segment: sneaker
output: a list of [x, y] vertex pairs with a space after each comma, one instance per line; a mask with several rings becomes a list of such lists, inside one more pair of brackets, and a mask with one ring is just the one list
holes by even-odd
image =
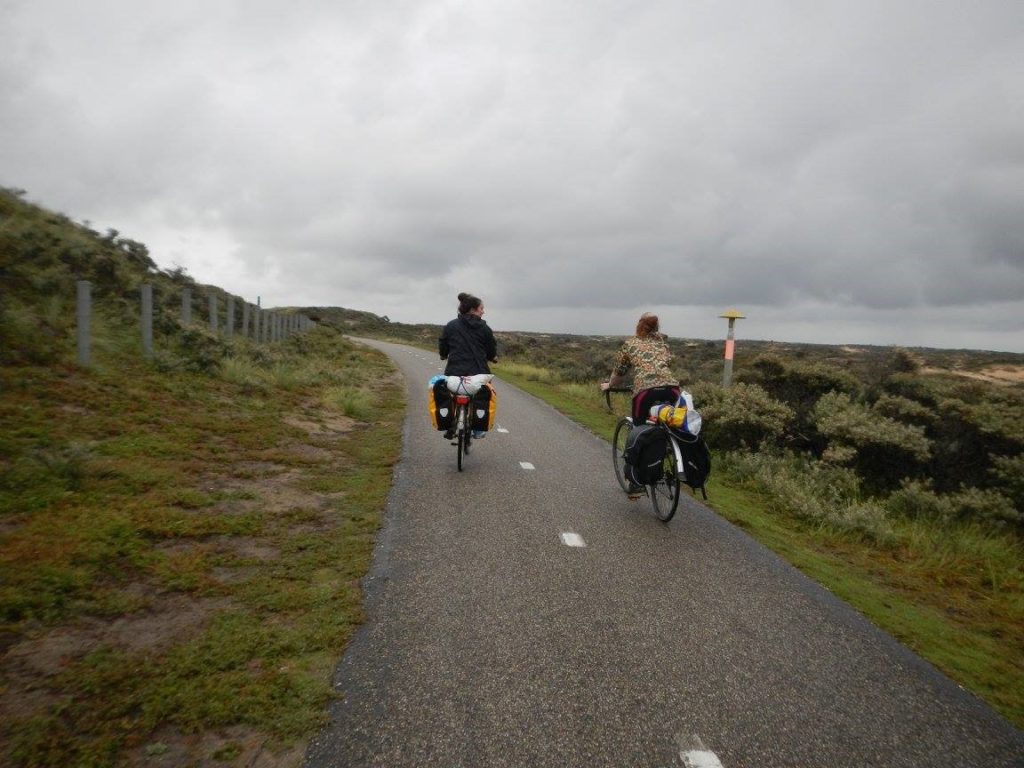
[[455, 428], [449, 428], [444, 434], [444, 438], [447, 440], [452, 440], [455, 436]]
[[481, 439], [485, 437], [487, 433], [485, 431], [475, 430], [472, 433], [473, 439]]
[[627, 491], [627, 495], [632, 498], [636, 498], [641, 496], [646, 495], [646, 490], [645, 486], [634, 483], [631, 482]]

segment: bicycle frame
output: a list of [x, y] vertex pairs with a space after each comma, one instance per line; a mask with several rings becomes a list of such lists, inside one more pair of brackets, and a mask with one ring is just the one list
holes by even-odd
[[[447, 377], [447, 386], [452, 395], [454, 406], [454, 423], [457, 452], [457, 462], [458, 470], [462, 472], [464, 459], [469, 452], [470, 445], [472, 441], [472, 404], [473, 398], [477, 391], [494, 377], [487, 375]], [[478, 379], [487, 376], [482, 382]]]
[[[668, 522], [674, 515], [679, 504], [681, 483], [685, 477], [685, 468], [678, 438], [666, 424], [655, 424], [671, 447], [671, 476], [666, 472], [664, 477], [646, 486], [646, 494], [653, 504], [656, 516], [664, 522]], [[620, 419], [615, 429], [612, 439], [612, 450], [617, 482], [624, 491], [628, 491], [629, 483], [620, 466], [622, 456], [620, 438], [625, 441], [630, 431], [636, 426], [631, 415]], [[608, 388], [604, 392], [608, 410], [612, 413], [611, 396], [612, 392], [629, 393], [631, 389], [617, 388]]]

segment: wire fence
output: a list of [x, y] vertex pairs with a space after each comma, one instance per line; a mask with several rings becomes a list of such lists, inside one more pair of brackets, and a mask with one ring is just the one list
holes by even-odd
[[[256, 342], [269, 344], [282, 341], [293, 335], [304, 332], [316, 326], [315, 322], [305, 315], [266, 310], [230, 295], [224, 297], [224, 309], [221, 313], [221, 295], [210, 291], [207, 296], [209, 332], [231, 339], [236, 335]], [[80, 366], [91, 366], [92, 284], [85, 280], [77, 282], [77, 358]], [[140, 287], [140, 329], [143, 355], [150, 358], [153, 353], [153, 285], [143, 283]], [[193, 325], [193, 303], [192, 288], [182, 288], [180, 323], [185, 329]]]

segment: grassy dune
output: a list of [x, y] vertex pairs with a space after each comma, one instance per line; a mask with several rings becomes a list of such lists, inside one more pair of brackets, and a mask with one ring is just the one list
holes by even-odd
[[349, 344], [331, 329], [320, 329], [267, 351], [240, 341], [216, 375], [160, 368], [128, 353], [132, 341], [108, 336], [97, 346], [95, 368], [88, 372], [66, 365], [0, 368], [0, 470], [0, 639], [0, 764], [23, 766], [102, 766], [160, 758], [168, 764], [248, 765], [259, 756], [297, 763], [306, 739], [324, 720], [333, 668], [362, 617], [360, 579], [367, 569], [400, 442], [403, 392], [382, 355]]

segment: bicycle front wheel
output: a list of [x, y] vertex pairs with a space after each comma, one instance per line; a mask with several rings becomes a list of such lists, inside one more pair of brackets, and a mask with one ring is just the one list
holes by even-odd
[[676, 466], [674, 452], [670, 441], [668, 452], [662, 462], [662, 478], [649, 486], [650, 495], [656, 516], [660, 520], [664, 522], [670, 521], [676, 512], [679, 502], [680, 490], [679, 470]]
[[624, 473], [625, 469], [624, 464], [624, 451], [629, 434], [633, 428], [633, 424], [631, 420], [625, 417], [620, 419], [615, 428], [612, 441], [613, 464], [616, 479], [624, 492], [628, 492], [629, 488], [629, 484]]

